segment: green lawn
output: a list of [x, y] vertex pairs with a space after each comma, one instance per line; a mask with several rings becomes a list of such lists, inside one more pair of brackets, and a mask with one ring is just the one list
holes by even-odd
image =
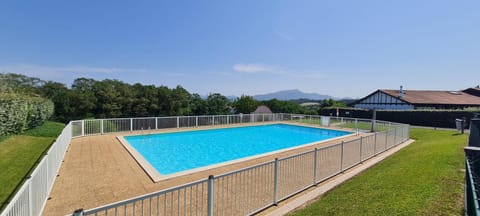
[[42, 156], [43, 154], [53, 142], [60, 133], [64, 126], [62, 123], [50, 122], [46, 122], [41, 126], [25, 132], [24, 134], [18, 135], [5, 136], [0, 138], [0, 169], [1, 173], [0, 178], [0, 201], [1, 205], [0, 209], [2, 209], [10, 195], [12, 194], [23, 181]]
[[467, 136], [457, 134], [453, 131], [447, 131], [411, 128], [411, 137], [417, 141], [389, 158], [324, 195], [317, 201], [303, 209], [295, 212], [290, 215], [463, 215], [463, 193], [464, 159], [463, 148], [466, 144]]
[[[357, 128], [357, 127], [362, 130], [371, 130], [371, 123], [365, 122], [357, 122], [357, 124], [356, 125], [354, 121], [346, 121], [342, 122], [339, 120], [334, 119], [330, 119], [330, 124], [338, 127], [349, 128]], [[314, 118], [310, 119], [308, 118], [305, 118], [301, 119], [297, 119], [291, 120], [291, 121], [299, 123], [312, 124], [320, 124], [320, 119], [318, 118]], [[377, 124], [377, 131], [384, 131], [390, 129], [389, 125], [381, 124]]]

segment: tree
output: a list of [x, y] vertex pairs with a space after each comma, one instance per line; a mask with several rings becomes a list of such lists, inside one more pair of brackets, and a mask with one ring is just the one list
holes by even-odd
[[282, 101], [275, 99], [274, 99], [267, 101], [263, 101], [262, 103], [270, 108], [272, 112], [277, 113], [304, 113], [305, 108], [294, 102], [288, 101]]
[[169, 99], [170, 104], [169, 115], [175, 115], [179, 116], [183, 115], [187, 115], [191, 114], [190, 104], [191, 100], [191, 96], [189, 92], [185, 89], [179, 85], [174, 89], [172, 90]]
[[253, 98], [252, 96], [242, 95], [240, 98], [233, 102], [233, 106], [235, 109], [237, 114], [238, 113], [243, 113], [247, 114], [253, 112], [258, 107], [260, 103]]
[[63, 122], [68, 122], [72, 113], [72, 106], [70, 102], [72, 98], [71, 97], [71, 93], [67, 87], [64, 84], [56, 82], [49, 81], [39, 88], [39, 89], [42, 96], [51, 100], [54, 104], [54, 110], [53, 119]]
[[123, 84], [117, 80], [111, 80], [107, 79], [102, 81], [94, 83], [94, 90], [97, 101], [96, 111], [95, 113], [97, 117], [104, 118], [111, 118], [122, 117], [121, 106], [122, 98], [119, 90], [122, 88], [118, 88]]
[[37, 89], [42, 86], [46, 83], [45, 81], [35, 77], [29, 77], [21, 74], [9, 73], [0, 73], [0, 91], [5, 92], [12, 92], [24, 94], [29, 95], [38, 93]]
[[73, 82], [71, 91], [69, 96], [71, 103], [71, 110], [72, 116], [70, 116], [70, 120], [75, 119], [82, 119], [91, 117], [95, 117], [95, 112], [97, 105], [97, 99], [94, 93], [94, 85], [97, 81], [92, 79], [82, 78], [78, 78]]
[[209, 95], [206, 100], [207, 114], [211, 115], [228, 114], [229, 114], [229, 110], [228, 103], [229, 103], [228, 98], [218, 93], [214, 93]]
[[[225, 96], [217, 93], [209, 95], [207, 99], [203, 99], [197, 94], [190, 94], [187, 90], [180, 86], [171, 89], [165, 86], [144, 85], [137, 83], [133, 85], [116, 80], [108, 79], [99, 81], [88, 78], [76, 78], [70, 89], [63, 84], [55, 82], [46, 82], [42, 80], [18, 74], [4, 74], [0, 73], [0, 89], [3, 92], [20, 92], [33, 95], [40, 95], [52, 100], [55, 106], [55, 111], [53, 118], [60, 121], [66, 122], [77, 119], [94, 118], [107, 118], [176, 115], [183, 115], [228, 114], [230, 110], [229, 101]], [[240, 108], [245, 100], [246, 110], [252, 110], [259, 104], [250, 97], [245, 96], [239, 100], [238, 105]]]
[[341, 101], [337, 101], [330, 98], [331, 99], [327, 99], [323, 100], [320, 106], [320, 108], [333, 107], [346, 107], [346, 106], [345, 102]]
[[207, 106], [205, 100], [203, 100], [199, 94], [194, 93], [192, 96], [191, 105], [192, 114], [195, 115], [203, 115], [207, 113]]

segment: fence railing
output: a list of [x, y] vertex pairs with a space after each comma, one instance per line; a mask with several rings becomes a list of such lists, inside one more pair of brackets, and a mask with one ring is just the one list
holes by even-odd
[[[476, 216], [480, 215], [480, 202], [479, 198], [480, 188], [478, 184], [480, 181], [480, 148], [473, 146], [468, 146], [464, 148], [465, 152], [465, 186], [465, 215]], [[472, 134], [469, 135], [472, 136]]]
[[312, 115], [276, 113], [277, 114], [248, 114], [226, 115], [190, 116], [156, 117], [132, 118], [102, 119], [91, 119], [72, 121], [72, 137], [77, 137], [120, 132], [137, 131], [143, 131], [174, 128], [186, 128], [208, 126], [243, 124], [259, 123], [277, 121], [291, 121], [300, 123], [317, 124], [325, 126], [332, 126], [352, 128], [358, 131], [364, 130], [365, 131], [369, 130], [382, 131], [389, 129], [394, 123], [382, 121], [375, 121], [374, 125], [370, 119], [359, 119], [344, 117], [336, 117]]
[[[384, 122], [376, 122], [384, 127], [381, 131], [351, 140], [286, 157], [216, 176], [210, 176], [199, 181], [122, 201], [83, 211], [83, 215], [212, 215], [250, 215], [258, 212], [328, 179], [409, 139], [409, 125]], [[355, 119], [339, 118], [337, 123], [355, 125], [359, 130], [366, 126], [371, 127], [371, 121]], [[296, 115], [287, 116], [285, 115], [281, 118], [277, 118], [308, 123], [316, 123], [321, 120], [320, 116], [302, 116], [298, 118], [290, 118]], [[366, 123], [370, 125], [360, 125]]]
[[52, 188], [57, 174], [61, 165], [63, 158], [71, 139], [72, 128], [70, 122], [63, 130], [62, 132], [53, 144], [28, 178], [16, 193], [2, 212], [0, 216], [40, 215], [42, 212], [50, 192]]
[[278, 121], [291, 121], [299, 123], [316, 124], [351, 128], [357, 131], [374, 129], [380, 131], [354, 140], [336, 144], [285, 158], [280, 158], [276, 160], [194, 182], [85, 211], [86, 215], [118, 215], [142, 214], [156, 215], [242, 215], [255, 213], [344, 171], [408, 139], [409, 135], [409, 126], [404, 124], [349, 118], [277, 113], [278, 114], [252, 114], [201, 116], [152, 117], [141, 118], [91, 119], [72, 121], [68, 124], [32, 173], [1, 213], [0, 216], [33, 215], [41, 215], [43, 209], [58, 172], [65, 153], [72, 138], [91, 135], [122, 132], [174, 128], [178, 128], [255, 123]]
[[185, 116], [163, 117], [128, 118], [108, 119], [92, 119], [72, 121], [72, 133], [73, 137], [119, 132], [151, 130], [174, 128], [183, 128], [207, 126], [230, 125], [234, 124], [255, 123], [277, 121], [283, 121], [295, 115], [285, 114], [239, 114], [237, 115], [219, 115], [197, 116]]

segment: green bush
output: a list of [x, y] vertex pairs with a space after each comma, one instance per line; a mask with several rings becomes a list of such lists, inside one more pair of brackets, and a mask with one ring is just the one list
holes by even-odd
[[42, 124], [48, 119], [50, 118], [53, 113], [54, 106], [51, 101], [40, 97], [33, 97], [15, 94], [0, 94], [0, 136], [4, 135], [20, 133], [28, 129], [36, 127]]

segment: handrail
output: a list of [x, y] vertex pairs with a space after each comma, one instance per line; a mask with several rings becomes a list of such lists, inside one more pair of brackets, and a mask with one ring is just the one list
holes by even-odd
[[[308, 118], [312, 124], [322, 124], [320, 115], [313, 115], [278, 113], [272, 114], [252, 114], [218, 115], [184, 116], [127, 118], [97, 119], [74, 120], [67, 124], [60, 135], [32, 173], [32, 177], [26, 180], [0, 215], [1, 216], [32, 215], [41, 215], [61, 164], [72, 138], [100, 134], [133, 131], [140, 131], [148, 129], [178, 128], [253, 123], [261, 123], [279, 121], [296, 121], [295, 117]], [[125, 200], [92, 209], [84, 212], [92, 213], [102, 211], [107, 211], [111, 207], [126, 206], [130, 203], [144, 200], [156, 195], [179, 192], [175, 195], [186, 194], [185, 190], [198, 190], [198, 184], [202, 184], [202, 195], [201, 200], [203, 204], [203, 185], [207, 180], [203, 179], [197, 182], [193, 182], [183, 185]], [[362, 156], [353, 164], [357, 164], [386, 150], [395, 146], [408, 139], [410, 125], [388, 122], [394, 128], [402, 128], [402, 134], [393, 133], [395, 137], [393, 145], [380, 145], [384, 141], [375, 139], [374, 148], [372, 152], [359, 152]], [[271, 161], [223, 174], [208, 180], [209, 191], [214, 191], [216, 178], [245, 178], [244, 174], [253, 172], [259, 174], [272, 175], [270, 166], [265, 166], [274, 163]], [[250, 214], [272, 205], [277, 201], [288, 198], [284, 196], [270, 202], [251, 203], [253, 207], [244, 210], [244, 214]], [[305, 189], [332, 176], [330, 171], [327, 176], [315, 175], [316, 180], [301, 187]], [[281, 166], [289, 166], [291, 160], [295, 160], [297, 156], [309, 153], [305, 152], [297, 155], [282, 158]], [[330, 120], [335, 119], [342, 119], [342, 121], [371, 122], [371, 119], [338, 118], [330, 116]], [[328, 152], [340, 143], [330, 146], [316, 149], [314, 153]], [[253, 185], [262, 187], [266, 190], [271, 186], [280, 190], [285, 188], [274, 187], [265, 181], [265, 185]], [[393, 134], [391, 128], [384, 133], [387, 138]], [[208, 208], [214, 212], [213, 203], [208, 203]], [[289, 196], [298, 192], [298, 190], [286, 192]], [[217, 198], [211, 194], [210, 201], [216, 202]], [[319, 157], [317, 162], [308, 162], [318, 164], [323, 158]], [[239, 182], [246, 181], [245, 179], [235, 179]], [[188, 121], [181, 121], [182, 118], [188, 118]], [[361, 141], [359, 145], [367, 145]], [[250, 188], [252, 185], [242, 185]], [[184, 189], [183, 193], [177, 191]], [[359, 148], [365, 150], [371, 148]], [[378, 152], [376, 148], [380, 148]], [[343, 170], [339, 170], [336, 174]]]

